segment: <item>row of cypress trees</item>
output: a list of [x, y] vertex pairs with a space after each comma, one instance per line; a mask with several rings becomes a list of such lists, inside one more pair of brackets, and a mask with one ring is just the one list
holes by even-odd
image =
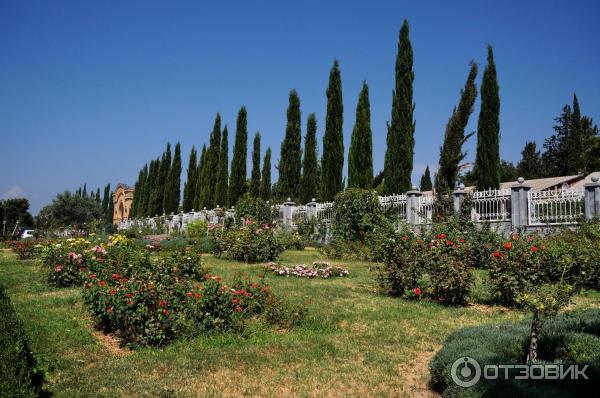
[[[290, 91], [287, 112], [287, 123], [278, 163], [279, 181], [271, 186], [271, 148], [266, 149], [261, 170], [261, 137], [258, 131], [254, 137], [252, 151], [252, 168], [249, 182], [246, 173], [248, 132], [246, 107], [238, 111], [230, 174], [228, 167], [228, 133], [226, 124], [221, 130], [221, 116], [217, 113], [208, 146], [203, 145], [199, 158], [195, 147], [191, 149], [183, 198], [183, 210], [235, 205], [238, 199], [245, 194], [269, 200], [273, 197], [279, 200], [289, 197], [304, 203], [314, 198], [329, 202], [346, 184], [343, 178], [344, 159], [342, 82], [339, 62], [335, 59], [329, 75], [327, 94], [327, 108], [323, 141], [323, 154], [319, 162], [317, 154], [317, 121], [314, 112], [308, 116], [303, 150], [301, 145], [302, 137], [300, 98], [295, 90]], [[387, 146], [382, 173], [375, 179], [373, 173], [372, 134], [370, 123], [370, 106], [368, 85], [364, 81], [358, 100], [348, 156], [348, 187], [369, 188], [381, 184], [383, 194], [403, 193], [410, 189], [415, 140], [414, 135], [415, 129], [413, 91], [413, 51], [409, 36], [409, 23], [405, 20], [400, 30], [395, 67], [395, 85], [393, 90], [391, 119], [387, 127]], [[500, 183], [499, 130], [499, 115], [500, 103], [492, 48], [488, 46], [488, 62], [484, 72], [481, 93], [482, 101], [477, 130], [477, 152], [475, 167], [478, 188], [496, 188]], [[137, 217], [178, 211], [181, 161], [178, 143], [172, 163], [169, 144], [161, 158], [152, 161], [141, 170], [136, 184], [132, 214]], [[458, 105], [454, 109], [446, 127], [435, 184], [436, 190], [441, 191], [453, 188], [459, 173], [459, 164], [466, 156], [461, 147], [474, 133], [464, 134], [477, 94], [476, 84], [477, 66], [473, 61]], [[421, 182], [422, 188], [432, 188], [431, 176], [428, 166]]]
[[114, 205], [112, 198], [113, 193], [111, 190], [110, 183], [105, 186], [103, 191], [103, 195], [101, 199], [100, 192], [100, 187], [97, 188], [94, 195], [93, 191], [89, 193], [89, 197], [87, 193], [87, 184], [84, 183], [83, 187], [79, 187], [79, 188], [75, 190], [75, 195], [82, 197], [88, 197], [92, 198], [101, 206], [102, 212], [104, 216], [104, 220], [105, 224], [112, 224], [113, 221]]

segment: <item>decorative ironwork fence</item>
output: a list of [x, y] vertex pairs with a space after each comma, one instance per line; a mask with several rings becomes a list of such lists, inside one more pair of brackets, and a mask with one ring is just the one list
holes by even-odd
[[384, 212], [389, 216], [396, 217], [400, 219], [406, 220], [406, 208], [407, 200], [406, 195], [402, 194], [402, 195], [379, 196], [379, 201]]
[[490, 222], [507, 221], [511, 219], [511, 192], [509, 188], [505, 190], [496, 190], [474, 191], [472, 197], [472, 205], [471, 216], [473, 221], [478, 222], [482, 222], [486, 221]]
[[333, 218], [333, 202], [326, 202], [324, 203], [317, 203], [316, 208], [316, 217], [318, 221], [324, 224], [330, 224]]
[[528, 192], [529, 220], [529, 225], [545, 225], [568, 224], [573, 224], [583, 217], [584, 211], [584, 190], [580, 189], [566, 190], [541, 191], [537, 192]]
[[422, 196], [418, 198], [418, 207], [417, 211], [418, 219], [418, 224], [426, 224], [431, 223], [433, 215], [434, 209], [434, 196]]

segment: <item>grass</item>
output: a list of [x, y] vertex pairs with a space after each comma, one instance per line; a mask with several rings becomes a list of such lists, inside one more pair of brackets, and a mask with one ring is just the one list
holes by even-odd
[[[129, 396], [149, 397], [234, 396], [434, 396], [427, 386], [429, 378], [427, 365], [446, 337], [463, 326], [522, 319], [523, 314], [500, 307], [477, 305], [461, 308], [449, 308], [426, 302], [407, 301], [380, 295], [369, 268], [372, 264], [361, 262], [340, 262], [352, 272], [349, 277], [324, 280], [310, 280], [267, 275], [266, 279], [276, 293], [287, 295], [290, 301], [307, 303], [309, 310], [306, 322], [292, 331], [275, 330], [258, 323], [250, 325], [243, 337], [229, 334], [176, 342], [163, 349], [139, 349], [133, 352], [120, 349], [106, 337], [95, 332], [90, 318], [82, 304], [80, 288], [58, 289], [47, 287], [38, 261], [18, 261], [12, 254], [0, 253], [0, 281], [6, 289], [31, 341], [32, 349], [46, 372], [47, 388], [55, 397], [96, 396], [100, 397]], [[205, 260], [212, 273], [228, 277], [238, 270], [257, 276], [263, 272], [262, 265], [247, 265], [206, 256]], [[303, 251], [285, 251], [279, 260], [285, 263], [308, 263], [320, 257], [317, 251], [308, 249]], [[600, 296], [592, 293], [578, 299], [577, 307], [598, 306]]]

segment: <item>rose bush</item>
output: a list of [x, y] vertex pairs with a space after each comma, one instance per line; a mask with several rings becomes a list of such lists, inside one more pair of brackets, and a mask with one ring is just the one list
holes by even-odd
[[276, 238], [274, 234], [273, 229], [269, 224], [260, 224], [247, 219], [242, 226], [233, 226], [228, 229], [223, 229], [216, 227], [209, 228], [209, 232], [213, 248], [213, 253], [215, 256], [243, 262], [252, 263], [271, 261], [275, 260], [284, 250], [284, 246]]

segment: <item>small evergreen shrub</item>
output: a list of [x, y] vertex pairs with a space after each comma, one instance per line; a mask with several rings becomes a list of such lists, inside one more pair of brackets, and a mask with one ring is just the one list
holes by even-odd
[[271, 208], [265, 201], [259, 198], [253, 198], [248, 195], [244, 195], [237, 203], [235, 207], [235, 212], [237, 221], [244, 220], [249, 220], [261, 224], [272, 224]]
[[354, 188], [350, 188], [337, 194], [334, 201], [332, 227], [333, 236], [336, 240], [347, 241], [358, 241], [365, 244], [369, 235], [379, 229], [389, 229], [389, 223], [383, 213], [376, 193], [370, 190]]
[[213, 254], [218, 257], [249, 263], [253, 263], [273, 261], [284, 251], [284, 246], [276, 239], [272, 227], [267, 224], [259, 224], [246, 219], [243, 225], [239, 227], [235, 226], [228, 229], [213, 228], [210, 233], [211, 240], [213, 245]]

